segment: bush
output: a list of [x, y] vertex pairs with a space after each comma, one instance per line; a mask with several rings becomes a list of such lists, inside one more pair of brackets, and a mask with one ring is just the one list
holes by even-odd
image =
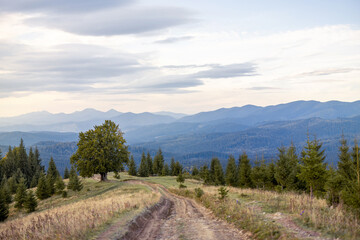
[[62, 196], [63, 198], [67, 198], [67, 191], [62, 191]]
[[204, 191], [200, 188], [195, 188], [194, 191], [195, 189], [195, 194], [197, 198], [201, 198], [204, 194]]
[[182, 184], [181, 185], [180, 183], [179, 188], [187, 188], [187, 186]]
[[228, 195], [229, 190], [225, 187], [221, 186], [223, 187], [221, 187], [218, 189], [219, 195], [219, 199], [221, 200], [225, 199]]

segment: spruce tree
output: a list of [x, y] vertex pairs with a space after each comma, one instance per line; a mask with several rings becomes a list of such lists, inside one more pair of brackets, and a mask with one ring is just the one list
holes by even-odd
[[40, 170], [41, 172], [40, 168], [39, 170], [35, 172], [34, 177], [33, 175], [30, 185], [31, 189], [32, 188], [37, 186], [40, 175]]
[[251, 178], [253, 185], [257, 188], [265, 188], [265, 183], [267, 182], [266, 165], [264, 160], [260, 161], [256, 160], [255, 162], [255, 166], [252, 169], [251, 174]]
[[276, 185], [278, 184], [275, 177], [275, 165], [273, 160], [271, 160], [271, 161], [267, 166], [266, 174], [267, 176], [267, 181], [266, 185], [267, 189], [273, 190]]
[[25, 202], [24, 201], [24, 206], [28, 213], [33, 212], [35, 211], [38, 205], [37, 201], [32, 191], [33, 190], [29, 190], [27, 194], [27, 196]]
[[9, 206], [3, 194], [3, 191], [0, 191], [0, 222], [4, 221], [8, 218], [9, 212]]
[[349, 148], [347, 144], [347, 140], [346, 140], [343, 135], [341, 141], [340, 139], [341, 147], [340, 145], [339, 150], [338, 159], [339, 157], [338, 166], [338, 172], [344, 182], [344, 184], [346, 184], [345, 182], [351, 181], [356, 178], [355, 177], [356, 174], [353, 162], [350, 155]]
[[55, 182], [56, 180], [60, 175], [58, 171], [55, 163], [52, 157], [51, 158], [49, 164], [49, 166], [47, 172], [46, 178], [47, 178], [48, 185], [50, 192], [51, 195], [55, 193]]
[[211, 184], [210, 174], [209, 173], [208, 167], [206, 164], [204, 165], [200, 168], [200, 173], [199, 171], [200, 178], [205, 182], [203, 183], [208, 185]]
[[68, 168], [66, 167], [64, 171], [64, 178], [62, 179], [68, 179], [70, 175], [69, 172]]
[[22, 209], [26, 200], [27, 195], [26, 190], [25, 179], [22, 178], [19, 183], [17, 189], [14, 199], [15, 203], [14, 207], [18, 209]]
[[17, 183], [14, 176], [13, 176], [9, 178], [8, 181], [8, 186], [11, 194], [12, 194], [16, 193], [17, 185]]
[[336, 206], [339, 204], [340, 200], [340, 193], [343, 187], [342, 181], [341, 179], [341, 175], [331, 167], [330, 166], [328, 173], [328, 178], [326, 184], [325, 182], [326, 195], [326, 199], [329, 206]]
[[218, 158], [213, 158], [211, 162], [210, 169], [210, 174], [211, 182], [215, 185], [223, 185], [225, 184], [225, 180], [223, 171], [222, 167]]
[[305, 181], [307, 186], [310, 193], [311, 198], [313, 198], [314, 194], [319, 195], [324, 191], [324, 186], [327, 179], [326, 163], [324, 163], [325, 158], [324, 154], [324, 150], [321, 150], [322, 144], [315, 138], [314, 140], [310, 141], [309, 137], [308, 137], [306, 145], [303, 150], [301, 155], [300, 168], [300, 172], [298, 176], [301, 180]]
[[55, 193], [60, 194], [61, 194], [64, 189], [65, 189], [65, 185], [62, 178], [60, 177], [62, 176], [58, 176], [58, 177], [55, 183]]
[[[144, 152], [142, 154], [141, 161], [139, 166], [138, 173], [140, 177], [147, 177], [149, 176], [149, 172], [147, 163], [147, 159]], [[130, 171], [129, 169], [129, 173], [130, 175]]]
[[160, 147], [157, 153], [154, 158], [153, 166], [153, 170], [154, 174], [158, 174], [156, 175], [161, 176], [163, 167], [164, 167], [164, 158], [162, 153], [162, 149], [161, 151]]
[[162, 170], [162, 176], [168, 176], [170, 171], [169, 167], [167, 163], [166, 162]]
[[173, 156], [171, 159], [170, 168], [171, 176], [175, 176], [175, 160]]
[[138, 175], [137, 174], [137, 171], [135, 162], [133, 157], [132, 154], [129, 162], [129, 167], [128, 174], [134, 176]]
[[18, 147], [16, 152], [17, 166], [20, 170], [24, 176], [23, 176], [25, 179], [24, 184], [28, 187], [30, 184], [32, 176], [31, 169], [25, 147], [23, 140], [24, 139], [21, 139], [19, 147]]
[[2, 192], [3, 196], [5, 199], [6, 203], [10, 204], [12, 201], [12, 197], [11, 193], [7, 184], [5, 184], [1, 187], [0, 191]]
[[192, 172], [192, 176], [198, 176], [199, 175], [199, 171], [197, 167], [195, 167], [197, 166], [193, 167]]
[[46, 178], [43, 172], [41, 171], [37, 187], [36, 191], [36, 195], [38, 199], [42, 200], [50, 197], [49, 189], [48, 188]]
[[298, 158], [296, 154], [296, 149], [292, 142], [291, 147], [287, 148], [283, 146], [279, 148], [278, 149], [279, 153], [278, 154], [278, 159], [276, 163], [275, 170], [275, 176], [276, 180], [282, 188], [293, 189], [295, 189], [298, 181], [297, 176], [299, 173], [298, 162]]
[[246, 153], [245, 152], [239, 157], [238, 174], [238, 186], [241, 187], [252, 187], [251, 174], [251, 167], [250, 162]]
[[181, 188], [185, 187], [182, 183], [186, 182], [185, 181], [185, 178], [184, 177], [181, 173], [177, 176], [176, 181], [179, 182], [179, 188]]
[[237, 187], [237, 172], [235, 158], [231, 155], [228, 160], [228, 164], [227, 164], [225, 180], [227, 185], [235, 187], [236, 185]]
[[78, 176], [74, 167], [72, 166], [70, 171], [70, 175], [69, 182], [67, 186], [67, 188], [72, 190], [75, 191], [82, 191], [80, 190], [84, 187], [83, 186]]
[[149, 174], [150, 176], [154, 174], [153, 169], [153, 162], [151, 156], [149, 152], [147, 152], [147, 158], [146, 156], [147, 162], [147, 163]]

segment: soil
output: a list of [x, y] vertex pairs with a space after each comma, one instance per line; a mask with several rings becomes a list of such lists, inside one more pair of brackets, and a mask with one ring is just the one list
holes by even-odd
[[[163, 240], [181, 239], [186, 240], [194, 239], [199, 240], [205, 240], [220, 239], [225, 240], [244, 239], [250, 239], [248, 234], [242, 232], [225, 222], [214, 218], [210, 211], [196, 203], [195, 201], [172, 194], [162, 187], [149, 183], [138, 181], [129, 181], [129, 183], [144, 184], [150, 187], [155, 191], [160, 191], [163, 195], [159, 203], [151, 207], [131, 221], [128, 226], [126, 233], [122, 237], [108, 238], [109, 235], [113, 235], [105, 231], [99, 239], [144, 240], [156, 239]], [[114, 231], [114, 229], [109, 228], [109, 231]]]

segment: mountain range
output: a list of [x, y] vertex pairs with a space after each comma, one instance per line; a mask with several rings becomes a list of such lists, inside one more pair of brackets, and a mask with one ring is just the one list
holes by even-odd
[[327, 161], [333, 163], [337, 161], [337, 150], [342, 133], [352, 145], [353, 139], [360, 139], [360, 101], [352, 102], [346, 102], [332, 101], [328, 102], [306, 101], [298, 101], [285, 104], [263, 107], [248, 105], [242, 107], [222, 108], [217, 110], [190, 115], [168, 112], [146, 113], [124, 113], [113, 110], [103, 112], [92, 109], [87, 109], [69, 114], [53, 114], [46, 112], [37, 112], [9, 118], [0, 118], [0, 144], [4, 153], [8, 145], [17, 145], [22, 137], [27, 146], [38, 146], [45, 164], [52, 155], [59, 166], [68, 166], [69, 158], [76, 149], [76, 144], [78, 132], [87, 130], [102, 123], [105, 119], [110, 119], [118, 124], [123, 132], [131, 152], [138, 162], [142, 151], [149, 152], [154, 156], [159, 147], [161, 147], [168, 162], [172, 156], [187, 166], [199, 165], [209, 161], [211, 157], [219, 157], [224, 164], [227, 157], [231, 154], [237, 156], [245, 150], [252, 159], [263, 157], [268, 160], [276, 158], [277, 148], [283, 145], [288, 146], [292, 141], [297, 148], [299, 153], [304, 145], [308, 134], [311, 138], [315, 136], [322, 141], [327, 155]]

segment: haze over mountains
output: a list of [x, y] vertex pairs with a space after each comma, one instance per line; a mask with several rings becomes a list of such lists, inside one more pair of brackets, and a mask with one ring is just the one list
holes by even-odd
[[53, 114], [46, 112], [37, 112], [9, 118], [0, 118], [0, 143], [4, 152], [9, 145], [18, 145], [20, 138], [24, 139], [26, 146], [34, 145], [38, 146], [45, 162], [52, 155], [60, 166], [68, 166], [69, 157], [75, 151], [78, 132], [90, 129], [95, 125], [102, 124], [106, 119], [110, 119], [118, 124], [125, 133], [125, 138], [130, 146], [130, 150], [138, 161], [143, 150], [154, 154], [160, 146], [164, 152], [168, 161], [173, 156], [188, 166], [201, 164], [216, 156], [224, 160], [231, 154], [236, 156], [246, 150], [251, 158], [262, 157], [269, 159], [276, 157], [278, 147], [282, 145], [289, 145], [291, 141], [297, 146], [299, 154], [307, 138], [307, 132], [312, 136], [314, 135], [324, 143], [328, 162], [336, 162], [338, 142], [342, 134], [351, 142], [356, 138], [360, 140], [360, 101], [350, 103], [335, 101], [326, 102], [308, 101], [298, 101], [285, 104], [263, 107], [248, 105], [242, 107], [224, 108], [212, 111], [189, 115], [168, 112], [152, 113], [123, 113], [112, 110], [105, 112], [89, 109], [69, 114]]

